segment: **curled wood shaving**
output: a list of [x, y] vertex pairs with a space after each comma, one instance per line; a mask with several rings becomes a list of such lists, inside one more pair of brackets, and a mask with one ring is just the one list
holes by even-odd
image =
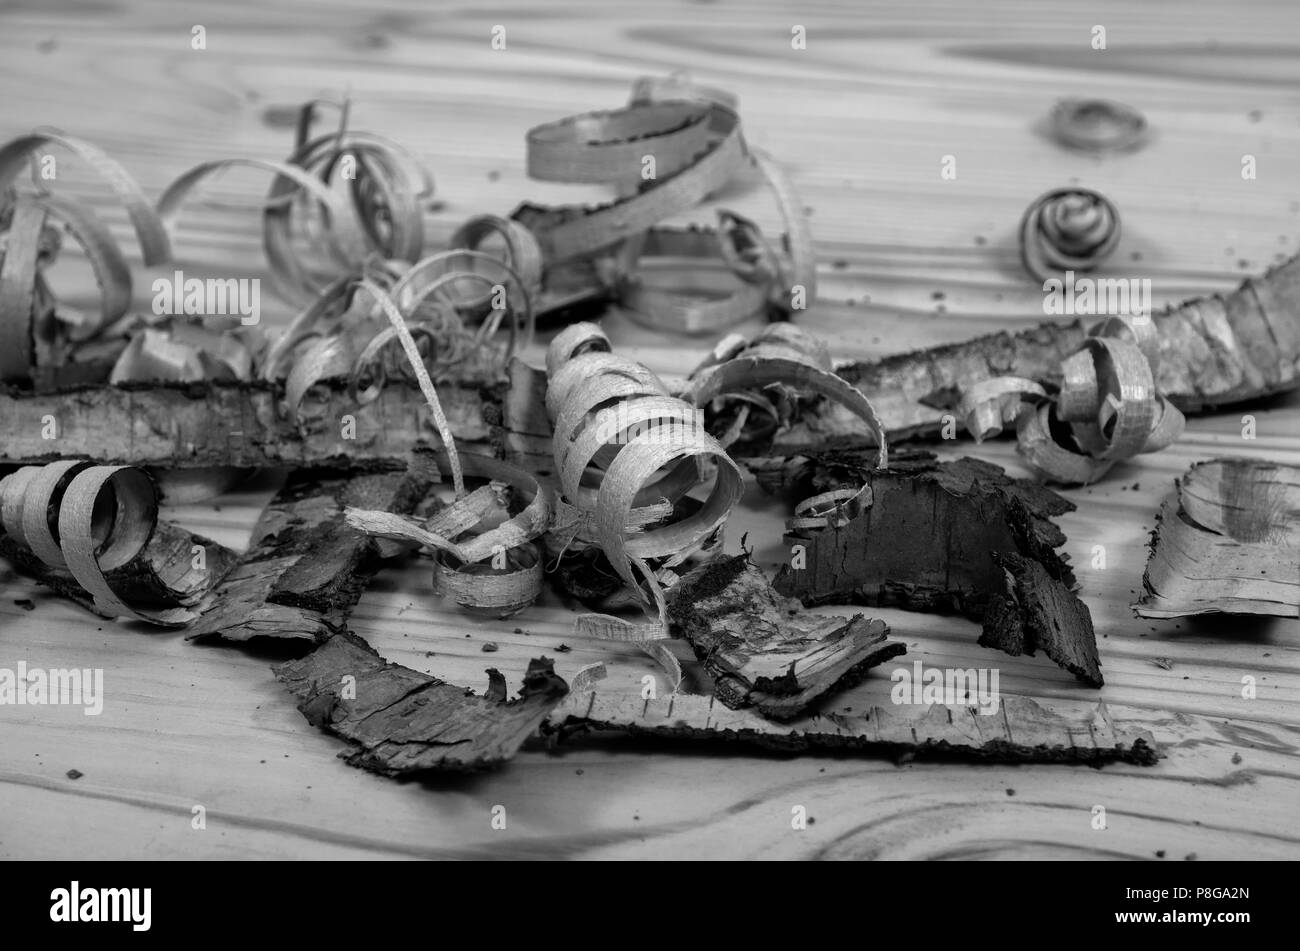
[[[1259, 276], [1248, 278], [1229, 294], [1194, 298], [1152, 315], [1153, 340], [1160, 359], [1152, 365], [1158, 390], [1184, 413], [1203, 412], [1288, 391], [1300, 386], [1300, 256], [1294, 256]], [[942, 432], [958, 402], [960, 390], [1005, 374], [1031, 379], [1049, 388], [1059, 382], [1063, 361], [1080, 348], [1089, 328], [1079, 319], [1045, 323], [1014, 333], [1000, 331], [965, 341], [839, 367], [838, 373], [869, 397], [894, 440]], [[832, 436], [858, 436], [863, 427], [846, 412], [833, 407], [810, 407], [782, 438], [780, 452], [787, 455], [820, 444]]]
[[[690, 333], [712, 333], [764, 311], [769, 305], [784, 310], [806, 307], [816, 294], [815, 258], [803, 208], [789, 179], [774, 159], [744, 144], [733, 96], [676, 79], [665, 82], [647, 79], [635, 83], [630, 104], [620, 109], [586, 113], [536, 127], [527, 134], [529, 175], [540, 180], [615, 185], [623, 197], [595, 208], [522, 206], [513, 216], [531, 230], [547, 267], [591, 255], [611, 256], [618, 275], [618, 296], [630, 315], [658, 329]], [[772, 189], [787, 230], [780, 250], [774, 248], [751, 223], [730, 211], [719, 211], [720, 228], [683, 230], [655, 227], [665, 219], [689, 211], [752, 165]], [[646, 265], [658, 258], [669, 264], [686, 257], [697, 263], [712, 258], [723, 267], [701, 278], [706, 284], [683, 294], [684, 276], [679, 273], [674, 291], [661, 290], [645, 280]]]
[[[420, 374], [430, 380], [492, 383], [499, 380], [516, 349], [531, 345], [536, 319], [529, 281], [508, 263], [483, 252], [462, 248], [438, 253], [409, 266], [400, 261], [372, 262], [360, 276], [336, 280], [292, 321], [285, 333], [270, 347], [260, 375], [269, 380], [285, 379], [285, 408], [290, 417], [306, 427], [313, 419], [303, 399], [317, 387], [344, 378], [358, 407], [376, 400], [391, 372], [411, 377], [424, 389]], [[397, 314], [416, 345], [413, 357], [393, 320]], [[504, 346], [495, 343], [503, 325], [506, 331]], [[358, 300], [356, 291], [366, 286], [366, 298]], [[396, 340], [401, 349], [389, 346]]]
[[[131, 273], [124, 254], [108, 228], [89, 205], [44, 191], [45, 178], [36, 180], [42, 191], [36, 195], [17, 195], [12, 187], [20, 172], [31, 162], [34, 169], [38, 153], [53, 146], [70, 152], [105, 179], [124, 206], [137, 234], [146, 266], [166, 262], [171, 252], [164, 225], [137, 183], [123, 167], [94, 144], [53, 131], [37, 130], [0, 145], [0, 286], [0, 382], [23, 383], [39, 382], [41, 372], [62, 366], [76, 343], [91, 338], [126, 314], [132, 297]], [[61, 234], [66, 230], [84, 251], [100, 290], [99, 314], [82, 313], [68, 306], [56, 306], [42, 272], [52, 264], [61, 246]]]
[[481, 242], [490, 235], [497, 234], [504, 240], [506, 255], [504, 262], [519, 276], [528, 292], [535, 297], [541, 285], [543, 266], [541, 249], [531, 231], [516, 220], [489, 214], [472, 216], [453, 234], [449, 242], [450, 247], [476, 250]]
[[[592, 634], [639, 642], [677, 674], [675, 660], [651, 642], [667, 637], [663, 584], [672, 584], [675, 577], [659, 570], [677, 567], [712, 542], [743, 493], [740, 471], [719, 443], [704, 429], [702, 418], [690, 403], [671, 396], [657, 376], [641, 365], [611, 353], [608, 339], [594, 324], [575, 324], [556, 336], [547, 351], [547, 412], [554, 424], [553, 449], [563, 502], [580, 513], [565, 526], [571, 532], [563, 546], [596, 544], [624, 584], [637, 593], [652, 619], [648, 624], [629, 624], [618, 619], [592, 616], [581, 621]], [[661, 502], [675, 507], [690, 491], [712, 479], [706, 499], [687, 514], [647, 523], [645, 508]]]
[[[554, 456], [564, 499], [577, 510], [592, 513], [595, 539], [624, 583], [636, 587], [631, 559], [666, 559], [666, 564], [677, 564], [715, 533], [743, 492], [739, 470], [719, 443], [705, 431], [694, 406], [670, 395], [656, 375], [641, 365], [611, 353], [608, 339], [593, 323], [571, 325], [554, 339], [547, 352], [547, 411], [554, 424]], [[707, 461], [717, 466], [713, 488], [700, 509], [685, 519], [630, 531], [633, 509], [662, 500], [673, 504], [705, 480], [700, 464]], [[597, 479], [595, 487], [583, 479]]]
[[[467, 324], [478, 324], [494, 331], [499, 324], [505, 323], [510, 336], [501, 366], [510, 359], [516, 349], [531, 346], [535, 322], [533, 297], [537, 287], [539, 258], [518, 247], [533, 239], [523, 237], [527, 229], [501, 226], [510, 236], [506, 261], [470, 247], [456, 247], [426, 258], [404, 271], [393, 286], [392, 295], [401, 307], [423, 317], [422, 306], [429, 299], [436, 319], [449, 309]], [[457, 234], [460, 240], [477, 240], [477, 219], [472, 219], [471, 231]], [[486, 287], [479, 295], [468, 295], [463, 291], [466, 284]], [[500, 306], [491, 302], [499, 295], [498, 287], [505, 292]], [[488, 273], [479, 269], [485, 265]]]
[[1048, 394], [1038, 383], [1021, 377], [998, 377], [978, 382], [962, 391], [957, 409], [966, 423], [966, 427], [977, 443], [1000, 434], [1005, 425], [1015, 423], [1022, 411], [1022, 402], [1046, 399]]
[[[728, 396], [753, 399], [775, 389], [819, 396], [844, 407], [862, 422], [876, 446], [876, 464], [882, 469], [888, 466], [888, 441], [883, 427], [870, 401], [859, 391], [831, 371], [829, 353], [824, 343], [791, 325], [774, 325], [761, 333], [749, 344], [725, 339], [692, 378], [690, 393], [696, 405], [703, 406]], [[870, 504], [870, 488], [866, 485], [845, 497], [819, 498], [804, 502], [790, 524], [802, 526], [833, 524], [837, 519], [845, 519]], [[734, 428], [727, 435], [734, 438], [739, 435]]]
[[[151, 604], [128, 604], [131, 596], [115, 589], [106, 577], [140, 560], [159, 528], [156, 485], [143, 470], [125, 466], [97, 466], [85, 461], [63, 460], [41, 467], [24, 467], [0, 480], [0, 519], [6, 542], [35, 556], [45, 567], [66, 573], [89, 596], [93, 610], [107, 617], [124, 617], [163, 626], [181, 627], [199, 615], [194, 608], [200, 598], [220, 578], [224, 552], [214, 545], [210, 554], [212, 570], [198, 569], [205, 576], [196, 582], [173, 564], [165, 566], [169, 578], [157, 578], [175, 606], [162, 607]], [[188, 544], [174, 553], [172, 561], [189, 563], [193, 556]]]
[[[90, 207], [54, 195], [18, 196], [10, 212], [0, 212], [0, 219], [13, 215], [2, 243], [20, 254], [22, 246], [36, 244], [38, 266], [32, 291], [38, 301], [29, 311], [14, 307], [6, 316], [9, 323], [24, 320], [37, 342], [37, 354], [43, 362], [62, 359], [62, 353], [41, 353], [91, 338], [126, 314], [131, 300], [132, 276], [124, 254], [106, 225]], [[79, 244], [89, 263], [100, 290], [99, 314], [86, 313], [63, 302], [53, 306], [53, 296], [45, 284], [44, 274], [55, 262], [62, 248], [61, 236], [64, 230]], [[36, 241], [24, 233], [20, 206], [35, 205], [45, 212], [45, 225]], [[41, 297], [49, 298], [48, 306], [41, 306]], [[41, 320], [47, 311], [54, 320]]]
[[14, 206], [5, 238], [4, 255], [0, 265], [0, 380], [24, 382], [29, 379], [36, 363], [36, 301], [40, 237], [45, 225], [46, 211], [35, 202], [21, 199]]
[[1097, 325], [1075, 353], [1063, 360], [1061, 389], [1056, 399], [1047, 399], [1044, 389], [1027, 380], [1013, 376], [981, 381], [961, 391], [960, 407], [966, 427], [978, 441], [999, 433], [1004, 423], [1017, 422], [1018, 451], [1034, 469], [1053, 482], [1085, 485], [1102, 477], [1115, 463], [1139, 454], [1159, 451], [1178, 439], [1186, 422], [1181, 412], [1156, 390], [1152, 361], [1158, 362], [1158, 353], [1151, 344], [1150, 317], [1111, 317]]
[[791, 324], [774, 324], [764, 329], [748, 342], [736, 334], [724, 338], [691, 376], [690, 396], [697, 405], [704, 406], [715, 403], [715, 415], [730, 402], [739, 401], [746, 405], [746, 418], [739, 427], [733, 427], [723, 437], [727, 445], [743, 437], [745, 426], [756, 424], [755, 414], [764, 413], [776, 427], [784, 425], [797, 413], [791, 395], [812, 394], [843, 406], [865, 424], [879, 446], [881, 465], [886, 465], [887, 451], [881, 426], [870, 403], [858, 391], [832, 372], [829, 351], [824, 342]]
[[[377, 134], [347, 129], [351, 102], [336, 103], [318, 99], [302, 106], [297, 131], [295, 151], [288, 161], [316, 173], [325, 184], [338, 178], [347, 182], [355, 219], [365, 235], [367, 247], [387, 259], [414, 261], [420, 259], [424, 245], [423, 209], [434, 194], [434, 182], [426, 167], [400, 143]], [[309, 131], [321, 106], [340, 110], [340, 128], [311, 139]], [[296, 199], [297, 189], [289, 188], [288, 192], [273, 190], [266, 204], [271, 208], [277, 200]], [[288, 216], [269, 218], [267, 225], [270, 230], [289, 229]]]
[[1120, 239], [1120, 221], [1117, 209], [1106, 197], [1095, 191], [1078, 186], [1051, 190], [1030, 204], [1023, 217], [1020, 230], [1021, 259], [1030, 273], [1042, 282], [1067, 270], [1082, 272], [1095, 268], [1113, 252]]
[[[272, 279], [288, 300], [310, 305], [330, 287], [317, 273], [313, 257], [305, 256], [296, 239], [301, 234], [317, 259], [322, 256], [351, 274], [359, 271], [369, 255], [411, 262], [420, 259], [424, 245], [423, 212], [434, 186], [430, 175], [406, 149], [383, 136], [347, 129], [348, 104], [340, 105], [341, 123], [337, 131], [309, 139], [310, 128], [319, 106], [330, 104], [315, 100], [302, 107], [294, 152], [283, 162], [236, 158], [204, 162], [184, 173], [166, 188], [157, 205], [162, 219], [173, 224], [187, 195], [203, 180], [237, 167], [257, 168], [275, 175], [263, 205], [263, 244]], [[346, 204], [336, 188], [341, 183], [348, 189]]]
[[[302, 107], [293, 152], [285, 162], [233, 159], [202, 163], [172, 182], [158, 202], [164, 220], [174, 221], [186, 196], [205, 178], [241, 166], [265, 169], [275, 175], [263, 208], [263, 243], [272, 278], [285, 297], [304, 306], [285, 332], [270, 348], [256, 373], [266, 380], [286, 380], [288, 413], [303, 426], [312, 422], [301, 400], [319, 384], [347, 373], [344, 364], [351, 358], [353, 388], [361, 400], [373, 398], [387, 371], [404, 365], [377, 360], [386, 343], [398, 335], [386, 326], [386, 308], [376, 301], [368, 310], [355, 304], [355, 290], [366, 280], [390, 293], [425, 345], [424, 359], [433, 378], [499, 378], [512, 353], [532, 340], [535, 300], [542, 283], [542, 257], [535, 238], [522, 224], [493, 216], [472, 217], [453, 237], [451, 250], [427, 255], [422, 217], [434, 188], [431, 175], [413, 155], [392, 139], [348, 128], [350, 104], [316, 100]], [[339, 129], [313, 137], [310, 130], [320, 110], [326, 106], [340, 111]], [[505, 261], [475, 248], [494, 231], [506, 239]], [[504, 327], [509, 337], [503, 349], [489, 342]], [[499, 302], [498, 285], [506, 288], [506, 302]]]
[[145, 265], [152, 266], [167, 262], [171, 256], [170, 244], [163, 223], [136, 181], [120, 164], [105, 152], [88, 141], [51, 130], [38, 130], [11, 140], [0, 147], [0, 195], [9, 188], [35, 152], [45, 146], [55, 145], [75, 154], [108, 183], [127, 211], [139, 241]]
[[[272, 173], [275, 177], [271, 189], [271, 197], [287, 196], [299, 189], [317, 202], [329, 221], [342, 220], [345, 208], [337, 194], [305, 169], [289, 163], [245, 158], [231, 158], [203, 162], [182, 174], [168, 186], [158, 200], [158, 212], [166, 223], [174, 226], [185, 201], [201, 182], [233, 168], [252, 168]], [[264, 249], [272, 278], [279, 290], [290, 300], [312, 299], [320, 294], [323, 289], [296, 254], [288, 229], [264, 224]], [[337, 264], [351, 268], [362, 254], [355, 244], [345, 249], [335, 232], [327, 229], [323, 240]], [[264, 223], [269, 219], [275, 221], [288, 215], [290, 206], [282, 202], [264, 208]]]
[[370, 295], [383, 310], [404, 350], [429, 407], [446, 451], [457, 495], [465, 493], [462, 470], [451, 429], [434, 386], [430, 379], [422, 357], [400, 311], [382, 288], [363, 278], [359, 283], [359, 287]]
[[1094, 152], [1125, 151], [1136, 149], [1145, 143], [1147, 135], [1147, 120], [1136, 108], [1112, 100], [1096, 99], [1064, 99], [1057, 102], [1051, 113], [1050, 124], [1052, 135], [1061, 144], [1071, 148]]
[[[435, 589], [469, 611], [505, 618], [534, 603], [541, 590], [543, 561], [535, 542], [551, 525], [553, 508], [550, 494], [531, 474], [506, 462], [474, 454], [462, 454], [458, 463], [468, 477], [491, 480], [489, 484], [464, 494], [422, 523], [394, 513], [350, 507], [345, 510], [346, 523], [365, 534], [419, 545], [435, 550]], [[510, 516], [492, 528], [475, 535], [472, 531], [490, 516], [505, 512]], [[440, 466], [449, 465], [449, 455], [444, 452], [436, 455]]]

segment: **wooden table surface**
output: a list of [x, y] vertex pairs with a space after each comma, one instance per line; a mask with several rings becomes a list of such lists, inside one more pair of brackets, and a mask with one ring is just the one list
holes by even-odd
[[[224, 156], [283, 158], [289, 148], [291, 107], [313, 96], [352, 94], [355, 126], [397, 137], [429, 162], [443, 203], [429, 221], [436, 241], [474, 212], [508, 212], [519, 200], [576, 201], [595, 193], [526, 179], [522, 136], [532, 124], [623, 102], [633, 77], [681, 69], [739, 94], [747, 137], [788, 164], [809, 208], [819, 253], [822, 298], [800, 321], [827, 334], [838, 358], [875, 356], [1042, 321], [1042, 291], [1019, 270], [1014, 230], [1025, 205], [1044, 189], [1075, 182], [1101, 189], [1120, 206], [1126, 228], [1111, 273], [1153, 280], [1157, 304], [1221, 290], [1297, 250], [1300, 62], [1294, 6], [1280, 0], [1235, 4], [847, 3], [684, 3], [529, 0], [493, 7], [415, 2], [137, 0], [128, 4], [26, 2], [0, 6], [0, 137], [51, 124], [100, 143], [127, 165], [152, 195], [194, 162]], [[1192, 421], [1182, 442], [1069, 495], [1080, 508], [1060, 521], [1098, 632], [1108, 707], [1168, 740], [1193, 717], [1198, 729], [1154, 767], [991, 766], [822, 755], [779, 756], [617, 739], [549, 752], [536, 748], [493, 774], [398, 783], [347, 767], [335, 758], [343, 744], [309, 726], [268, 670], [274, 655], [188, 644], [182, 634], [99, 620], [0, 568], [0, 666], [103, 667], [107, 706], [98, 718], [64, 707], [0, 707], [0, 858], [458, 857], [961, 857], [1298, 858], [1300, 849], [1300, 623], [1246, 618], [1143, 622], [1130, 614], [1158, 501], [1192, 461], [1250, 454], [1300, 464], [1300, 401], [1293, 397]], [[612, 684], [634, 684], [653, 667], [634, 651], [573, 637], [572, 612], [553, 597], [505, 624], [466, 618], [430, 596], [426, 562], [380, 575], [353, 615], [353, 627], [390, 659], [481, 690], [493, 665], [516, 685], [529, 657], [545, 653], [565, 676], [592, 660], [606, 660]], [[1099, 698], [1044, 658], [1011, 658], [976, 647], [977, 625], [961, 619], [880, 610], [915, 659], [938, 665], [1001, 667], [1001, 690], [1080, 710]], [[209, 191], [244, 206], [189, 208], [176, 235], [181, 265], [193, 271], [264, 277], [254, 205], [266, 179], [239, 171]], [[1101, 160], [1064, 152], [1041, 135], [1041, 122], [1059, 96], [1113, 97], [1142, 109], [1155, 135], [1143, 152]], [[223, 543], [241, 547], [277, 479], [271, 473], [212, 503], [171, 507], [170, 517]], [[616, 344], [657, 368], [681, 371], [708, 342], [661, 338], [612, 313], [606, 322]], [[750, 492], [728, 538], [749, 531], [765, 568], [779, 561], [782, 508]], [[104, 192], [68, 160], [58, 186], [93, 201], [133, 249], [122, 215]], [[977, 454], [1025, 475], [1009, 442], [943, 449]], [[883, 701], [889, 682], [880, 676], [844, 697], [845, 705]], [[774, 228], [775, 212], [758, 192], [732, 203]], [[289, 308], [266, 300], [263, 320], [283, 323]], [[816, 820], [803, 831], [790, 828], [795, 804]], [[807, 27], [807, 50], [791, 49], [793, 25]], [[1255, 415], [1257, 439], [1242, 438], [1242, 413]], [[190, 49], [193, 26], [206, 28], [207, 50]], [[940, 178], [943, 157], [956, 157], [957, 179]], [[1245, 154], [1257, 157], [1257, 179], [1240, 175]], [[506, 50], [489, 45], [496, 24], [506, 27]], [[506, 806], [507, 828], [490, 827], [495, 805]], [[1093, 26], [1106, 28], [1106, 50], [1092, 49]], [[1245, 675], [1258, 679], [1257, 698], [1242, 698]], [[195, 805], [206, 808], [206, 830], [191, 828]], [[1105, 807], [1107, 829], [1094, 829], [1094, 806]], [[137, 303], [146, 308], [149, 279], [138, 280]]]

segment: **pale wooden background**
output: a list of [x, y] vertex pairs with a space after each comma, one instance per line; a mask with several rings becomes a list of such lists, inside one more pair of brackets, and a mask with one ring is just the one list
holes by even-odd
[[[519, 199], [570, 201], [595, 194], [524, 178], [522, 136], [529, 126], [577, 111], [618, 106], [634, 76], [680, 69], [739, 94], [748, 137], [789, 164], [813, 216], [825, 298], [803, 321], [830, 334], [837, 357], [877, 355], [1041, 321], [1041, 292], [1019, 272], [1013, 233], [1024, 206], [1043, 189], [1074, 181], [1103, 189], [1123, 211], [1126, 235], [1111, 272], [1153, 279], [1158, 302], [1226, 288], [1295, 249], [1300, 209], [1300, 62], [1294, 6], [1285, 2], [1237, 4], [811, 3], [522, 2], [497, 6], [332, 0], [204, 3], [143, 0], [126, 5], [31, 3], [0, 6], [0, 136], [47, 123], [95, 140], [119, 157], [153, 194], [193, 162], [225, 155], [284, 157], [290, 108], [306, 98], [352, 92], [356, 125], [398, 137], [429, 161], [444, 205], [429, 221], [436, 239], [476, 211], [508, 212]], [[895, 764], [880, 758], [776, 757], [618, 741], [551, 754], [532, 750], [495, 775], [399, 784], [348, 768], [334, 759], [342, 744], [308, 727], [261, 657], [92, 617], [0, 569], [0, 665], [104, 667], [108, 707], [97, 719], [66, 708], [0, 707], [0, 857], [809, 857], [973, 857], [1294, 858], [1300, 855], [1300, 624], [1284, 621], [1140, 622], [1129, 611], [1157, 501], [1190, 462], [1214, 455], [1258, 455], [1300, 463], [1300, 400], [1256, 408], [1258, 439], [1241, 439], [1241, 411], [1195, 421], [1178, 446], [1120, 470], [1102, 486], [1067, 493], [1081, 510], [1061, 520], [1099, 635], [1110, 709], [1164, 737], [1196, 732], [1155, 769]], [[562, 675], [604, 658], [614, 685], [633, 686], [651, 667], [634, 653], [573, 638], [570, 611], [553, 601], [501, 626], [447, 611], [427, 594], [427, 566], [382, 575], [354, 614], [354, 627], [390, 659], [480, 688], [485, 666], [499, 666], [515, 684], [530, 655], [556, 656]], [[884, 610], [912, 661], [1002, 668], [1002, 689], [1078, 709], [1097, 698], [1044, 659], [1013, 659], [975, 647], [976, 625], [961, 620]], [[1142, 108], [1156, 132], [1152, 146], [1135, 155], [1101, 160], [1061, 152], [1035, 128], [1058, 96], [1112, 96]], [[262, 274], [255, 214], [245, 209], [191, 208], [177, 235], [182, 264], [193, 273]], [[269, 477], [213, 503], [172, 509], [174, 519], [239, 547], [275, 483]], [[613, 314], [607, 322], [618, 343], [657, 368], [680, 373], [704, 344], [655, 338]], [[748, 530], [766, 567], [778, 562], [780, 508], [750, 494], [730, 537]], [[60, 165], [60, 187], [90, 198], [126, 238], [123, 215], [70, 161]], [[250, 202], [266, 180], [239, 172], [211, 189], [218, 198]], [[888, 683], [877, 680], [844, 697], [845, 705], [884, 701]], [[772, 211], [757, 194], [730, 203], [775, 226]], [[978, 451], [1022, 474], [1008, 443]], [[792, 831], [791, 806], [805, 805], [815, 824]], [[957, 181], [939, 179], [942, 156], [957, 156]], [[808, 50], [789, 48], [794, 23], [807, 26]], [[190, 50], [192, 25], [207, 27], [207, 51]], [[1257, 156], [1258, 180], [1241, 180], [1241, 157]], [[507, 27], [507, 50], [489, 48], [492, 25]], [[505, 805], [509, 828], [491, 831], [490, 809]], [[1258, 678], [1258, 699], [1241, 699], [1240, 677]], [[190, 829], [193, 805], [207, 808], [207, 830]], [[1106, 26], [1108, 50], [1090, 49], [1095, 24]], [[1093, 805], [1107, 808], [1108, 830], [1091, 828]], [[1106, 569], [1092, 569], [1093, 545], [1106, 546]], [[288, 308], [264, 300], [269, 320], [284, 320]]]

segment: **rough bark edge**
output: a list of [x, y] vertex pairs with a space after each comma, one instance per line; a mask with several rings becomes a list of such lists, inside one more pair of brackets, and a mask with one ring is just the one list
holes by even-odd
[[806, 717], [791, 723], [775, 723], [750, 710], [731, 710], [711, 697], [679, 695], [649, 700], [593, 692], [573, 695], [551, 714], [542, 731], [557, 742], [594, 729], [655, 738], [712, 741], [783, 752], [818, 750], [965, 758], [994, 762], [1088, 763], [1125, 762], [1150, 767], [1160, 758], [1154, 739], [1148, 731], [1122, 729], [1113, 722], [1103, 702], [1084, 717], [1064, 717], [1026, 697], [1002, 697], [1000, 713], [985, 718], [970, 708], [932, 705], [919, 717], [902, 716], [877, 705], [861, 714]]
[[[1203, 412], [1288, 391], [1300, 386], [1300, 259], [1299, 255], [1267, 271], [1262, 277], [1246, 279], [1234, 292], [1191, 299], [1153, 315], [1160, 344], [1156, 387], [1184, 413]], [[965, 341], [843, 366], [837, 372], [872, 401], [892, 441], [932, 434], [940, 429], [948, 412], [955, 417], [958, 389], [995, 376], [1020, 376], [1051, 386], [1060, 383], [1060, 362], [1081, 345], [1090, 324], [1104, 317], [1043, 324], [1016, 333], [998, 332]], [[778, 443], [786, 450], [822, 443], [827, 436], [859, 433], [861, 425], [831, 406], [810, 414]]]
[[484, 697], [406, 667], [386, 662], [360, 637], [344, 631], [329, 638], [309, 656], [273, 667], [276, 677], [299, 699], [298, 708], [311, 724], [347, 741], [353, 749], [340, 755], [350, 765], [392, 777], [441, 770], [472, 771], [497, 765], [512, 757], [568, 693], [568, 684], [554, 673], [551, 659], [531, 659], [517, 701], [504, 701], [506, 685], [501, 673], [489, 669], [489, 688]]
[[979, 644], [1016, 656], [1023, 654], [1033, 656], [1040, 649], [1058, 665], [1092, 687], [1099, 688], [1104, 685], [1092, 619], [1086, 606], [1057, 578], [1052, 577], [1038, 561], [1013, 553], [994, 553], [994, 559], [1007, 573], [1007, 589], [994, 597], [986, 614]]
[[[34, 394], [0, 386], [0, 429], [6, 437], [0, 448], [0, 463], [38, 464], [61, 458], [93, 458], [102, 463], [153, 466], [166, 469], [217, 466], [245, 467], [318, 466], [338, 469], [403, 467], [409, 450], [418, 445], [441, 446], [422, 394], [415, 385], [391, 380], [376, 400], [362, 407], [353, 402], [341, 380], [324, 389], [322, 403], [311, 412], [319, 421], [303, 428], [282, 413], [282, 389], [263, 382], [207, 381], [192, 383], [163, 382], [84, 386]], [[503, 387], [443, 384], [438, 393], [459, 446], [488, 442], [493, 432], [484, 415], [498, 414]], [[57, 438], [45, 439], [47, 415], [55, 419]], [[348, 415], [355, 419], [354, 438], [343, 438]]]
[[[869, 451], [828, 452], [789, 466], [777, 465], [780, 484], [805, 495], [845, 485], [872, 485], [873, 504], [842, 526], [808, 534], [786, 534], [787, 546], [804, 545], [808, 567], [799, 571], [785, 564], [772, 584], [778, 592], [808, 604], [853, 603], [962, 614], [985, 625], [978, 643], [1015, 655], [1043, 650], [1052, 660], [1094, 688], [1104, 684], [1088, 607], [1073, 594], [1075, 580], [1067, 559], [1056, 550], [1067, 540], [1051, 517], [1073, 510], [1074, 504], [1041, 485], [1011, 478], [997, 465], [969, 458], [940, 464], [931, 454], [915, 450], [896, 454], [888, 470], [872, 469]], [[933, 577], [937, 565], [960, 565], [943, 573], [943, 585], [870, 556], [870, 540], [906, 538], [906, 514], [901, 508], [922, 492], [916, 504], [933, 518], [942, 505], [948, 518], [962, 517], [956, 543], [969, 542], [971, 551], [987, 552], [991, 560], [987, 566], [959, 559], [952, 533], [914, 537], [914, 544], [924, 546], [940, 541], [945, 547], [919, 558], [925, 547], [913, 549], [910, 559]], [[987, 541], [975, 545], [971, 534], [977, 528], [990, 533]]]

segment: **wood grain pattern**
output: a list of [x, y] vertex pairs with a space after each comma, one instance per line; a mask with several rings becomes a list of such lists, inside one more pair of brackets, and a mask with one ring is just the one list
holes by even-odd
[[[13, 3], [0, 8], [0, 136], [50, 124], [100, 143], [136, 174], [150, 195], [197, 161], [228, 155], [279, 158], [288, 152], [291, 108], [309, 97], [352, 91], [355, 125], [398, 137], [430, 162], [442, 204], [427, 220], [440, 241], [473, 212], [507, 212], [521, 199], [576, 202], [599, 191], [526, 181], [522, 140], [528, 126], [583, 110], [620, 105], [635, 75], [679, 69], [738, 94], [747, 137], [788, 165], [812, 214], [822, 300], [801, 322], [830, 337], [837, 359], [864, 359], [1042, 322], [1042, 292], [1020, 272], [1014, 232], [1024, 205], [1048, 188], [1078, 182], [1115, 200], [1127, 225], [1108, 275], [1152, 278], [1156, 305], [1234, 287], [1241, 277], [1295, 252], [1300, 209], [1293, 173], [1300, 150], [1295, 11], [1285, 0], [1157, 6], [1119, 3], [804, 3], [795, 14], [775, 0], [643, 3], [573, 0], [496, 5], [270, 0], [141, 0], [128, 4]], [[1300, 400], [1294, 397], [1194, 421], [1176, 447], [1117, 467], [1103, 485], [1065, 492], [1080, 508], [1059, 520], [1098, 633], [1107, 687], [1091, 692], [1044, 658], [1010, 658], [976, 647], [977, 626], [966, 620], [879, 609], [913, 662], [1001, 668], [1001, 689], [1081, 716], [1102, 698], [1115, 718], [1146, 724], [1169, 755], [1156, 767], [986, 766], [813, 755], [785, 758], [620, 739], [523, 753], [500, 773], [396, 784], [334, 761], [344, 744], [309, 727], [267, 668], [280, 657], [185, 643], [184, 634], [101, 621], [0, 569], [0, 665], [104, 667], [107, 704], [99, 718], [65, 707], [0, 707], [0, 857], [726, 857], [919, 858], [923, 857], [1294, 858], [1300, 855], [1300, 647], [1296, 620], [1233, 618], [1139, 621], [1130, 614], [1159, 501], [1194, 460], [1252, 455], [1300, 465]], [[451, 611], [429, 595], [431, 566], [418, 562], [378, 577], [353, 614], [353, 627], [388, 659], [482, 691], [489, 665], [517, 684], [531, 656], [552, 656], [562, 677], [597, 659], [611, 669], [601, 688], [635, 691], [655, 666], [634, 648], [574, 638], [571, 609], [552, 596], [505, 626]], [[221, 207], [191, 207], [175, 236], [182, 266], [192, 275], [265, 276], [254, 208], [267, 182], [239, 171], [209, 189]], [[1038, 127], [1057, 97], [1113, 97], [1142, 109], [1154, 132], [1145, 151], [1105, 160], [1059, 151]], [[277, 478], [266, 474], [212, 504], [171, 507], [167, 517], [224, 544], [242, 547]], [[665, 372], [684, 373], [706, 344], [659, 338], [614, 312], [604, 323], [618, 351]], [[751, 489], [727, 534], [747, 533], [765, 570], [784, 562], [780, 508]], [[135, 255], [125, 216], [72, 159], [59, 162], [59, 187], [86, 197]], [[94, 299], [88, 271], [71, 256], [56, 274], [60, 294]], [[841, 698], [847, 708], [887, 704], [889, 681], [875, 676]], [[725, 202], [771, 229], [777, 215], [757, 191]], [[993, 442], [976, 453], [1023, 476], [1011, 443]], [[148, 308], [150, 272], [137, 270], [136, 307]], [[267, 298], [263, 319], [283, 323], [291, 308]], [[789, 48], [794, 22], [808, 27], [808, 50]], [[1106, 25], [1109, 49], [1089, 48], [1092, 25]], [[207, 27], [207, 51], [189, 49], [192, 25]], [[490, 49], [491, 25], [507, 26], [507, 50]], [[790, 826], [795, 805], [816, 821], [800, 832]], [[943, 156], [957, 157], [957, 180], [939, 178]], [[1258, 179], [1241, 179], [1244, 154], [1258, 158]], [[207, 808], [207, 830], [191, 828], [193, 806]], [[506, 807], [507, 829], [491, 828], [492, 806]], [[1242, 439], [1243, 414], [1254, 415], [1257, 439]], [[1106, 809], [1107, 829], [1093, 829], [1094, 806]]]

